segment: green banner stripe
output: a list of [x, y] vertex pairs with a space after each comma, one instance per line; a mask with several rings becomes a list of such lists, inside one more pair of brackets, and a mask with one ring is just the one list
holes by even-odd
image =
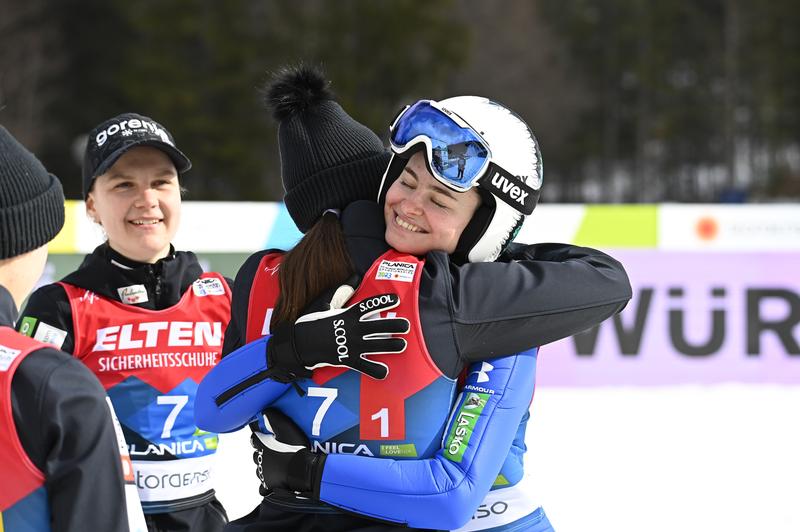
[[600, 247], [627, 248], [657, 248], [658, 236], [658, 205], [629, 205], [621, 206], [599, 205], [586, 206], [584, 218], [574, 240], [577, 245]]

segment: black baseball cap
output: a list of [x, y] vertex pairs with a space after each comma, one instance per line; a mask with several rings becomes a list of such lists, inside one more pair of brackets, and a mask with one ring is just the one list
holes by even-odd
[[172, 136], [165, 127], [147, 116], [134, 113], [124, 113], [107, 120], [97, 126], [90, 132], [84, 156], [83, 167], [83, 197], [86, 198], [95, 178], [106, 172], [126, 152], [135, 146], [151, 146], [161, 150], [172, 160], [180, 175], [191, 168], [191, 163], [187, 156], [177, 149]]

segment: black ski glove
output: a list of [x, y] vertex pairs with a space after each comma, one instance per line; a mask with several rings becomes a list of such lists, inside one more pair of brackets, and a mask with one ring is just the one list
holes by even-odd
[[[262, 411], [260, 422], [251, 422], [251, 444], [255, 449], [253, 459], [257, 467], [256, 472], [261, 484], [259, 490], [262, 497], [272, 493], [291, 493], [318, 499], [321, 480], [326, 455], [312, 453], [309, 449], [309, 442], [306, 436], [294, 422], [279, 410], [272, 408]], [[272, 434], [263, 432], [262, 428], [269, 430]]]
[[409, 321], [404, 318], [380, 318], [378, 313], [397, 307], [401, 302], [396, 294], [381, 294], [360, 300], [345, 308], [341, 308], [354, 291], [349, 285], [341, 285], [329, 303], [329, 310], [311, 313], [300, 317], [294, 324], [286, 323], [279, 324], [272, 333], [267, 350], [268, 365], [273, 379], [287, 381], [299, 377], [309, 377], [311, 369], [323, 366], [348, 367], [377, 379], [385, 379], [390, 369], [383, 363], [367, 358], [370, 354], [391, 354], [404, 352], [407, 340], [390, 335], [407, 333], [410, 328]]

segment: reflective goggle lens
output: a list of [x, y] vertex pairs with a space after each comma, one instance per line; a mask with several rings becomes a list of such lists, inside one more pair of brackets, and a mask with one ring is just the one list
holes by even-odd
[[434, 175], [441, 181], [458, 190], [464, 191], [474, 186], [488, 166], [490, 153], [483, 140], [470, 127], [462, 127], [446, 114], [425, 101], [419, 101], [401, 113], [390, 131], [390, 139], [393, 146], [402, 152], [408, 147], [416, 144], [415, 140], [422, 136], [430, 141], [428, 157]]

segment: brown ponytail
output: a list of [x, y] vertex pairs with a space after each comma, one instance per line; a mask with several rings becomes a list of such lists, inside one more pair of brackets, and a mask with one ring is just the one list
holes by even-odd
[[295, 247], [286, 253], [279, 269], [280, 294], [271, 321], [271, 326], [284, 322], [294, 322], [305, 308], [329, 288], [334, 288], [348, 279], [355, 271], [346, 248], [345, 239], [337, 216], [332, 213], [326, 213], [309, 229]]

